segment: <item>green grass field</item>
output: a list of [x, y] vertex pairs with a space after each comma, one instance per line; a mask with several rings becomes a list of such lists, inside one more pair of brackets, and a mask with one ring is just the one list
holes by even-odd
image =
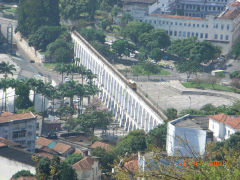
[[[202, 82], [198, 83], [192, 82], [183, 82], [182, 85], [187, 88], [191, 88], [204, 89], [219, 90], [220, 91], [235, 92], [236, 92], [236, 89], [232, 87], [219, 85], [220, 84], [213, 84]], [[237, 89], [237, 91], [240, 91], [240, 90]]]

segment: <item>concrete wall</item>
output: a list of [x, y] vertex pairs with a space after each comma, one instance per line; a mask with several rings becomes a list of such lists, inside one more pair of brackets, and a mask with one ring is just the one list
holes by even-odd
[[26, 54], [28, 54], [28, 56], [36, 62], [41, 63], [45, 60], [45, 56], [40, 54], [39, 52], [34, 49], [34, 47], [30, 47], [28, 44], [27, 40], [26, 40], [22, 38], [20, 33], [19, 32], [15, 34], [13, 34], [13, 38], [14, 40], [17, 44], [18, 48], [20, 48], [24, 51], [25, 51]]
[[230, 125], [225, 125], [225, 137], [223, 138], [228, 139], [232, 134], [236, 133], [236, 130], [229, 126]]
[[12, 176], [13, 175], [17, 172], [21, 170], [28, 170], [32, 173], [34, 174], [36, 173], [35, 168], [35, 167], [25, 164], [12, 160], [8, 159], [4, 157], [0, 156], [0, 160], [1, 164], [0, 169], [0, 179], [3, 180], [9, 180]]

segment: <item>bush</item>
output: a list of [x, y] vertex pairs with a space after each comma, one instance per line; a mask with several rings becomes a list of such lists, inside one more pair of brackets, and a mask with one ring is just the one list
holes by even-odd
[[240, 71], [234, 71], [234, 72], [230, 74], [230, 77], [231, 79], [236, 78], [240, 79]]

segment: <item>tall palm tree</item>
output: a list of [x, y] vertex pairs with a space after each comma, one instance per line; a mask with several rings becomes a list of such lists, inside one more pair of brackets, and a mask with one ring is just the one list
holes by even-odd
[[82, 107], [82, 100], [83, 98], [86, 94], [86, 89], [85, 85], [80, 84], [76, 84], [75, 92], [75, 96], [76, 94], [80, 100], [79, 102], [78, 100], [78, 115], [81, 113], [80, 108], [82, 109], [83, 105]]
[[94, 75], [90, 69], [89, 68], [86, 72], [86, 74], [88, 81], [89, 84], [92, 84], [93, 79], [95, 79], [97, 77], [95, 73]]
[[90, 96], [92, 96], [96, 95], [99, 91], [99, 90], [96, 85], [91, 84], [93, 83], [88, 83], [90, 84], [85, 85], [85, 91], [86, 89], [85, 94], [85, 95], [88, 99], [88, 105], [90, 102]]
[[13, 71], [16, 71], [16, 69], [14, 65], [9, 63], [8, 61], [7, 63], [3, 61], [3, 62], [0, 63], [0, 73], [3, 74], [4, 74], [4, 78], [6, 79], [8, 75], [9, 74], [13, 75]]
[[54, 69], [56, 71], [62, 75], [62, 84], [63, 82], [63, 77], [65, 72], [66, 74], [67, 69], [66, 68], [66, 64], [60, 63], [61, 64], [57, 64]]
[[73, 79], [74, 74], [78, 72], [77, 69], [79, 68], [74, 64], [70, 64], [66, 65], [66, 73], [67, 75], [71, 74], [72, 76], [72, 81]]
[[85, 74], [86, 76], [86, 72], [87, 70], [83, 65], [79, 65], [81, 66], [78, 66], [77, 70], [78, 74], [81, 74], [82, 82], [83, 85], [83, 79]]

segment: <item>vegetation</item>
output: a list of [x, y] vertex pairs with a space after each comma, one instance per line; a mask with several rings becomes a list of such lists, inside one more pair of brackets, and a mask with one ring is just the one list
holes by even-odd
[[85, 28], [80, 31], [81, 35], [89, 41], [97, 41], [101, 43], [104, 43], [105, 41], [105, 36], [103, 32], [102, 31], [91, 28]]
[[169, 75], [170, 73], [166, 71], [162, 70], [161, 66], [156, 64], [154, 64], [148, 61], [144, 61], [146, 62], [141, 62], [136, 65], [132, 66], [134, 76], [135, 75]]
[[128, 43], [128, 41], [122, 40], [116, 40], [112, 45], [113, 52], [117, 54], [120, 58], [123, 55], [128, 56], [131, 54], [129, 53], [134, 53], [135, 47], [133, 44]]
[[167, 115], [168, 120], [173, 120], [177, 118], [177, 110], [173, 108], [168, 108], [165, 112], [166, 117]]
[[231, 73], [230, 76], [231, 79], [235, 78], [240, 79], [240, 71], [235, 71]]
[[37, 1], [27, 0], [23, 0], [25, 1], [21, 1], [18, 7], [17, 14], [18, 12], [18, 25], [15, 31], [19, 31], [24, 37], [28, 37], [32, 34], [36, 32], [41, 26], [58, 26], [60, 18], [59, 19], [58, 0], [41, 0]]
[[234, 88], [226, 86], [224, 86], [217, 84], [213, 84], [205, 82], [182, 82], [182, 85], [187, 88], [191, 88], [206, 89], [218, 90], [220, 91], [235, 92], [236, 90]]
[[79, 161], [83, 158], [81, 154], [70, 154], [72, 155], [68, 155], [66, 159], [64, 161], [69, 164], [72, 165]]
[[240, 54], [240, 40], [239, 40], [233, 45], [232, 49], [231, 54], [234, 58], [238, 58], [238, 57]]
[[20, 171], [19, 171], [12, 176], [12, 178], [16, 179], [20, 177], [24, 177], [29, 176], [31, 177], [35, 175], [33, 174], [28, 170], [22, 170]]
[[167, 123], [162, 124], [164, 125], [159, 125], [155, 128], [149, 131], [149, 132], [146, 138], [146, 141], [148, 149], [152, 149], [153, 146], [156, 147], [163, 149], [165, 149], [166, 144], [167, 130]]

